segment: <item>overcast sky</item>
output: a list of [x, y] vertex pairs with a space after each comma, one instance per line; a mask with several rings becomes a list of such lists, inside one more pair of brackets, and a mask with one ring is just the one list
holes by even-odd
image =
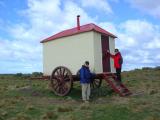
[[118, 39], [116, 39], [116, 47], [120, 49], [124, 58], [123, 70], [129, 70], [146, 66], [151, 67], [160, 66], [160, 0], [93, 0], [0, 0], [0, 73], [16, 73], [20, 72], [25, 73], [30, 73], [34, 71], [42, 71], [42, 46], [39, 42], [43, 39], [60, 31], [66, 29], [76, 26], [76, 15], [81, 15], [81, 25], [88, 23], [94, 23], [100, 26], [113, 34], [117, 35]]

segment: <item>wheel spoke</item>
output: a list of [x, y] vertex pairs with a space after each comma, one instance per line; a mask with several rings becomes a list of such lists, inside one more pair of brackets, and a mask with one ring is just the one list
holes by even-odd
[[62, 74], [64, 77], [65, 71], [64, 67], [63, 70]]
[[69, 82], [71, 80], [69, 78], [65, 78], [64, 81], [65, 82]]
[[67, 72], [64, 76], [64, 79], [68, 77], [68, 73]]
[[58, 77], [60, 77], [60, 73], [58, 68], [56, 72]]
[[58, 84], [60, 82], [60, 78], [57, 76], [55, 76], [55, 80]]
[[55, 79], [59, 80], [59, 78], [56, 74], [55, 77], [54, 75]]
[[64, 91], [68, 91], [68, 88], [71, 87], [66, 84], [64, 84], [63, 87]]
[[60, 93], [60, 86], [58, 86], [59, 90], [58, 88], [58, 93]]
[[95, 80], [95, 84], [98, 85], [100, 84], [100, 81], [99, 80]]
[[94, 79], [92, 83], [91, 82], [91, 87], [94, 88], [99, 88], [101, 84], [101, 79]]
[[67, 88], [65, 84], [64, 86], [64, 90], [67, 91], [69, 90], [68, 87]]
[[57, 83], [54, 88], [56, 91], [59, 86]]
[[60, 75], [62, 75], [62, 68], [59, 69]]
[[62, 94], [64, 94], [66, 90], [65, 90], [64, 86], [61, 87], [62, 91]]
[[59, 88], [61, 88], [61, 92], [59, 93], [64, 94], [66, 92], [64, 88], [64, 85], [60, 85], [62, 86]]
[[59, 90], [58, 93], [61, 94], [62, 94], [61, 91], [61, 86], [59, 86]]

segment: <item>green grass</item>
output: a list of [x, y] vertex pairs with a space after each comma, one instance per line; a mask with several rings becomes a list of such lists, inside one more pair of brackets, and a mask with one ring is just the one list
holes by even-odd
[[18, 77], [11, 75], [10, 76], [0, 75], [0, 120], [160, 120], [160, 89], [159, 91], [160, 85], [160, 70], [150, 69], [145, 70], [136, 70], [127, 72], [123, 72], [122, 76], [124, 84], [132, 91], [135, 96], [125, 97], [121, 97], [108, 88], [105, 82], [103, 81], [102, 87], [92, 90], [91, 101], [88, 105], [81, 102], [81, 88], [79, 82], [75, 82], [73, 88], [71, 92], [68, 96], [62, 97], [57, 96], [50, 90], [48, 85], [50, 81], [44, 81], [34, 80], [30, 81], [30, 79]]

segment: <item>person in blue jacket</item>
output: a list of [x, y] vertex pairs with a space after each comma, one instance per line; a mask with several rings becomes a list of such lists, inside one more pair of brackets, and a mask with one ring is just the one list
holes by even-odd
[[87, 61], [85, 61], [84, 66], [83, 64], [80, 70], [80, 81], [82, 88], [82, 99], [84, 102], [88, 102], [89, 101], [90, 93], [91, 93], [90, 86], [91, 81], [92, 77], [92, 73], [90, 71], [89, 66], [89, 62]]

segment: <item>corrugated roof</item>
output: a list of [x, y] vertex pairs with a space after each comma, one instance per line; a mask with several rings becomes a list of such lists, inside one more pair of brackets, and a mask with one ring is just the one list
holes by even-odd
[[100, 33], [104, 35], [111, 36], [115, 38], [118, 38], [116, 36], [109, 32], [96, 25], [92, 23], [91, 23], [89, 24], [88, 24], [80, 26], [80, 30], [77, 29], [77, 27], [70, 29], [65, 30], [49, 37], [41, 41], [41, 43], [42, 43], [54, 40], [60, 38], [69, 36], [85, 32], [91, 31], [95, 31]]

